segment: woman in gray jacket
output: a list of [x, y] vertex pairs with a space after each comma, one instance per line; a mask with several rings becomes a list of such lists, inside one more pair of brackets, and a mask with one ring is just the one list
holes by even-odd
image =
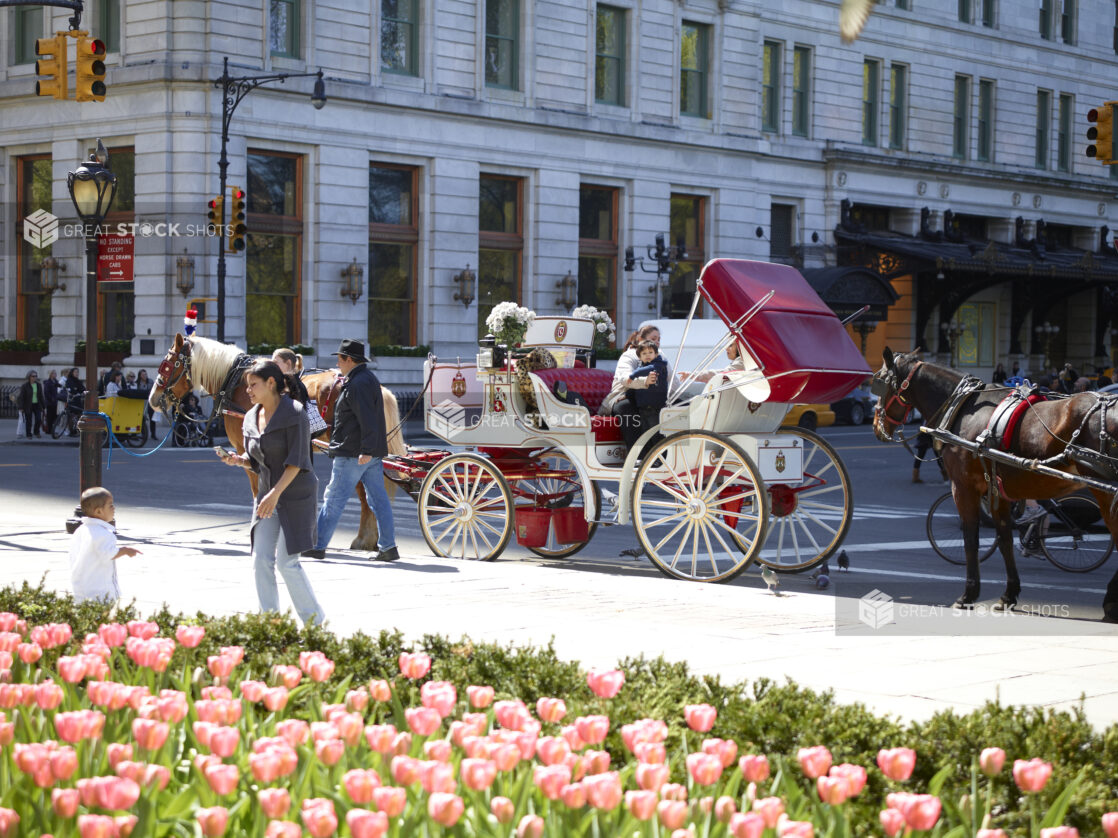
[[258, 475], [258, 486], [250, 528], [256, 585], [262, 611], [279, 611], [279, 603], [275, 572], [277, 564], [298, 615], [304, 623], [323, 622], [324, 613], [301, 566], [299, 553], [314, 546], [316, 532], [317, 479], [311, 465], [309, 424], [302, 405], [287, 395], [288, 383], [278, 365], [273, 360], [260, 360], [246, 373], [245, 381], [253, 406], [244, 417], [243, 428], [246, 454], [234, 455], [221, 450], [219, 454], [225, 463], [253, 469]]

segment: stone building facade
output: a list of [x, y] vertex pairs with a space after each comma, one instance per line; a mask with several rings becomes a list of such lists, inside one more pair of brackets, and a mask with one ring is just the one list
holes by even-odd
[[[442, 356], [472, 356], [487, 308], [508, 298], [550, 315], [583, 301], [610, 310], [624, 334], [652, 316], [683, 316], [702, 262], [716, 255], [793, 262], [844, 306], [866, 298], [879, 325], [858, 335], [868, 355], [919, 344], [983, 375], [999, 360], [1034, 369], [1054, 362], [1101, 363], [1110, 350], [1111, 283], [1118, 275], [1109, 237], [1118, 179], [1084, 154], [1087, 110], [1118, 95], [1105, 85], [1118, 65], [1113, 2], [997, 0], [892, 0], [878, 5], [858, 42], [841, 43], [834, 0], [616, 0], [594, 4], [537, 0], [88, 0], [82, 26], [108, 43], [106, 101], [80, 103], [35, 96], [34, 39], [66, 28], [67, 12], [45, 8], [0, 9], [0, 244], [0, 338], [50, 340], [42, 365], [66, 366], [85, 331], [82, 243], [72, 236], [41, 249], [23, 240], [23, 219], [39, 207], [73, 225], [66, 175], [102, 137], [122, 187], [109, 222], [134, 232], [134, 283], [100, 283], [100, 334], [130, 341], [130, 366], [155, 366], [181, 322], [187, 300], [200, 299], [213, 320], [218, 239], [205, 234], [207, 202], [217, 194], [223, 100], [214, 85], [228, 56], [232, 75], [324, 72], [329, 102], [319, 111], [310, 104], [313, 77], [266, 84], [247, 94], [230, 120], [229, 183], [247, 188], [247, 250], [227, 256], [225, 339], [241, 344], [304, 344], [327, 357], [342, 337], [359, 336], [376, 345], [427, 345]], [[658, 233], [676, 258], [666, 276], [623, 269], [629, 245], [645, 265]], [[388, 383], [418, 386], [420, 360], [386, 356], [379, 363]], [[62, 262], [58, 291], [44, 292], [42, 259]], [[362, 271], [357, 301], [345, 296], [346, 267]], [[193, 289], [179, 292], [179, 262], [193, 262]]]

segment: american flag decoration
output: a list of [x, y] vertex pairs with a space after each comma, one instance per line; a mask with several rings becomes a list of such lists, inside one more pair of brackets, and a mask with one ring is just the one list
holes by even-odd
[[187, 310], [184, 319], [184, 328], [185, 336], [189, 337], [193, 335], [195, 331], [197, 323], [198, 313], [196, 309], [191, 308]]

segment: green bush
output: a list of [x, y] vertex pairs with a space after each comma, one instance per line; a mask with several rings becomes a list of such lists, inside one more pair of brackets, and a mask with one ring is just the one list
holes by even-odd
[[48, 348], [49, 341], [45, 339], [10, 339], [6, 340], [0, 340], [0, 351], [23, 351], [46, 352]]
[[[97, 340], [97, 347], [98, 352], [130, 353], [131, 349], [131, 340], [127, 339], [121, 339], [117, 340]], [[86, 345], [86, 341], [80, 339], [76, 344], [76, 352], [84, 352]]]
[[596, 356], [599, 360], [615, 360], [619, 359], [624, 350], [619, 348], [607, 348], [598, 350], [597, 349]]
[[369, 349], [371, 357], [426, 357], [432, 349], [427, 345], [409, 346], [397, 345], [371, 345]]

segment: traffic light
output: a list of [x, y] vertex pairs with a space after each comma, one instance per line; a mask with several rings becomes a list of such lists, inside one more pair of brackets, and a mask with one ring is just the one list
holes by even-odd
[[105, 77], [106, 70], [103, 58], [106, 52], [105, 44], [101, 40], [80, 35], [77, 37], [76, 58], [75, 99], [80, 102], [93, 101], [104, 101], [106, 92]]
[[68, 91], [67, 35], [59, 34], [52, 38], [36, 39], [36, 53], [43, 57], [36, 61], [36, 74], [42, 77], [36, 83], [36, 96], [52, 96], [57, 99], [66, 100]]
[[208, 201], [208, 218], [210, 233], [220, 235], [224, 232], [220, 229], [223, 223], [223, 204], [224, 200], [223, 196], [218, 196]]
[[241, 187], [233, 186], [231, 190], [231, 208], [229, 224], [228, 249], [231, 252], [241, 252], [246, 248], [245, 237], [247, 231], [244, 206], [245, 192]]
[[1106, 102], [1101, 107], [1089, 109], [1087, 116], [1088, 122], [1095, 123], [1087, 130], [1087, 137], [1092, 143], [1086, 147], [1086, 156], [1095, 159], [1099, 162], [1108, 165], [1115, 161], [1113, 134], [1114, 107], [1118, 102]]

